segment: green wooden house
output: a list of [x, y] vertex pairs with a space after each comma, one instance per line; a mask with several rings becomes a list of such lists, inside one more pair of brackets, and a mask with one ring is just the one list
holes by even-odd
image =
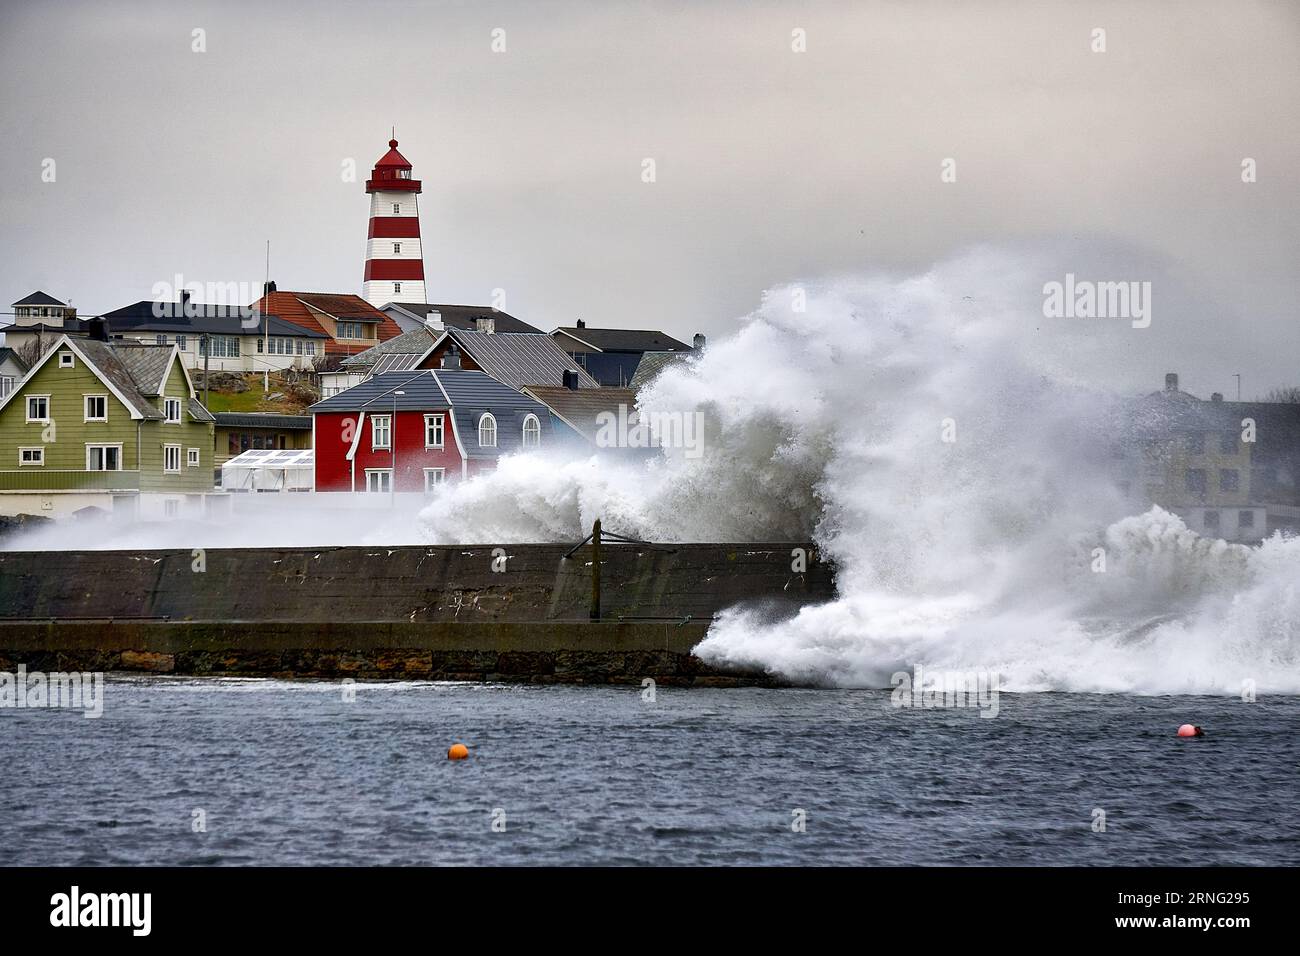
[[205, 495], [213, 491], [214, 418], [199, 400], [176, 347], [107, 341], [93, 332], [89, 338], [62, 336], [0, 403], [0, 514], [67, 514], [88, 506], [168, 517], [200, 509]]

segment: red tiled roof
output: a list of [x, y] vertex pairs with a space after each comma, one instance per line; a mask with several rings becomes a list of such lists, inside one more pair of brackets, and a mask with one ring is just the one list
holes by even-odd
[[[253, 307], [306, 329], [328, 334], [328, 330], [316, 318], [308, 305], [335, 318], [376, 322], [377, 341], [382, 342], [401, 334], [401, 329], [393, 319], [373, 306], [357, 295], [276, 291], [258, 300]], [[345, 343], [331, 337], [325, 342], [325, 354], [330, 355], [351, 355], [365, 350], [372, 346], [364, 343]]]

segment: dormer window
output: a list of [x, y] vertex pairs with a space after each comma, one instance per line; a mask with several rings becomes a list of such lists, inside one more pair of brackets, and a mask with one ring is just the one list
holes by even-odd
[[484, 448], [497, 446], [497, 423], [492, 413], [484, 413], [481, 417], [478, 424], [479, 438], [479, 445]]
[[75, 366], [75, 358], [72, 352], [68, 351], [63, 351], [59, 353], [59, 368], [70, 368]]
[[180, 423], [181, 419], [181, 400], [173, 398], [167, 398], [164, 403], [165, 423]]

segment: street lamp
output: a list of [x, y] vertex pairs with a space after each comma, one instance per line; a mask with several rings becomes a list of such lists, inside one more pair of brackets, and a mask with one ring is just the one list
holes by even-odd
[[396, 467], [396, 432], [397, 410], [397, 397], [406, 395], [404, 391], [397, 390], [393, 392], [392, 416], [390, 420], [390, 444], [391, 466], [392, 473], [390, 483], [390, 507], [395, 507], [395, 494], [397, 474]]

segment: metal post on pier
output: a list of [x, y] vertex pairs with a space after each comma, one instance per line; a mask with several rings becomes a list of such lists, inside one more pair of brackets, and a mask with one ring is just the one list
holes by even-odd
[[600, 602], [601, 568], [601, 523], [599, 517], [594, 521], [592, 536], [592, 598], [590, 614], [590, 621], [599, 621], [601, 615]]

